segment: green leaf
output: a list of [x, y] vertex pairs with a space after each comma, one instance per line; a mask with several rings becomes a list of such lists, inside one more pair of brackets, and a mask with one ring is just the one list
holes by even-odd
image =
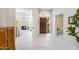
[[79, 7], [76, 11], [76, 15], [75, 13], [73, 17], [72, 23], [69, 24], [71, 25], [67, 28], [68, 30], [67, 29], [68, 35], [75, 37], [77, 42], [79, 43], [79, 33], [74, 32], [76, 31], [76, 28], [79, 28]]

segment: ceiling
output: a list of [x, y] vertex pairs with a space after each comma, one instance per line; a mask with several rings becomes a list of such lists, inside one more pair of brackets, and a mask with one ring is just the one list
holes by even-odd
[[53, 9], [51, 8], [38, 8], [38, 10], [45, 10], [49, 11]]

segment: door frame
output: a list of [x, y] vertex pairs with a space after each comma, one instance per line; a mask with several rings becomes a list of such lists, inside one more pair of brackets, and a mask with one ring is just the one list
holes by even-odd
[[[50, 24], [50, 32], [48, 33], [52, 34], [52, 18], [53, 20], [52, 15], [52, 9], [48, 10], [45, 10], [46, 11], [50, 13], [48, 14], [51, 16], [47, 17], [45, 18], [49, 18]], [[39, 13], [38, 17], [39, 21], [39, 27], [40, 25], [40, 12], [43, 11], [44, 11], [44, 10], [38, 10], [38, 15]], [[40, 27], [39, 28], [39, 35], [40, 33]], [[46, 31], [47, 31], [47, 30], [46, 29]]]
[[[56, 24], [56, 19], [57, 21], [56, 17], [58, 16], [62, 16], [63, 22], [63, 28], [64, 30], [64, 15], [63, 14], [59, 14], [55, 16], [55, 33], [57, 37], [57, 33]], [[63, 31], [63, 32], [64, 32], [65, 31]], [[63, 33], [62, 34], [63, 36]]]

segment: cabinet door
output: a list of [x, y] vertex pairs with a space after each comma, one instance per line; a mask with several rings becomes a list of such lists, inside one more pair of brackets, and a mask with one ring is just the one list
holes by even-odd
[[14, 28], [12, 27], [10, 28], [8, 28], [8, 44], [9, 50], [14, 50], [15, 49], [14, 38]]
[[0, 50], [3, 49], [7, 49], [6, 41], [7, 37], [7, 33], [6, 29], [0, 29]]

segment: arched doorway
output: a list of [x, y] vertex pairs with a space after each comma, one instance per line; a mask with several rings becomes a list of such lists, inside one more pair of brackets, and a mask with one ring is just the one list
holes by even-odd
[[48, 10], [41, 10], [39, 13], [40, 25], [40, 34], [44, 34], [52, 32], [51, 31], [51, 20], [49, 19], [51, 19], [50, 15], [50, 11]]

